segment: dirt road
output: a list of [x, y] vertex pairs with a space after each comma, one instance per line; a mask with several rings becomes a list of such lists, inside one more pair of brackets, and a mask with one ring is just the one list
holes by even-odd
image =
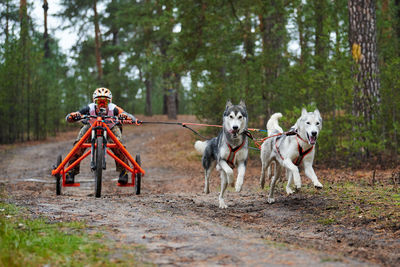
[[[94, 198], [94, 184], [88, 160], [83, 161], [77, 181], [82, 183], [80, 188], [63, 188], [62, 196], [56, 196], [54, 178], [50, 176], [51, 168], [58, 154], [66, 155], [77, 132], [69, 132], [44, 142], [0, 147], [0, 184], [6, 188], [11, 202], [28, 207], [33, 214], [40, 214], [52, 220], [73, 220], [86, 221], [96, 231], [102, 231], [110, 238], [126, 245], [140, 245], [145, 248], [140, 254], [141, 260], [164, 266], [218, 266], [222, 265], [235, 266], [353, 266], [400, 265], [400, 242], [396, 233], [378, 233], [369, 229], [355, 226], [350, 223], [341, 225], [318, 223], [317, 216], [324, 216], [320, 211], [328, 212], [332, 204], [323, 193], [308, 194], [304, 192], [288, 197], [278, 190], [276, 204], [268, 205], [265, 192], [258, 188], [260, 165], [257, 159], [250, 160], [242, 193], [236, 193], [230, 189], [225, 199], [229, 207], [225, 210], [219, 209], [217, 199], [220, 180], [216, 172], [212, 174], [211, 193], [207, 195], [203, 194], [203, 172], [199, 157], [193, 148], [195, 137], [190, 131], [176, 126], [144, 125], [146, 126], [124, 128], [124, 144], [132, 154], [140, 153], [146, 174], [142, 181], [142, 194], [136, 197], [132, 188], [121, 188], [116, 186], [117, 175], [111, 158], [107, 158], [107, 169], [104, 175], [102, 198]], [[179, 121], [193, 121], [194, 117], [181, 117]], [[154, 117], [154, 120], [166, 118]]]

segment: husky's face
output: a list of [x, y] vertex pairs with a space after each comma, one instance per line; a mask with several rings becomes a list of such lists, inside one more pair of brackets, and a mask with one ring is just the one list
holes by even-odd
[[247, 127], [247, 114], [246, 107], [243, 101], [240, 102], [239, 105], [233, 105], [229, 100], [226, 105], [226, 108], [224, 113], [223, 122], [224, 127], [226, 131], [233, 135], [233, 137], [237, 137], [238, 135], [243, 133], [243, 132]]
[[320, 130], [321, 132], [322, 126], [322, 119], [319, 110], [317, 109], [313, 112], [308, 112], [303, 108], [301, 116], [296, 124], [298, 131], [302, 138], [306, 138], [309, 144], [313, 145], [316, 143]]

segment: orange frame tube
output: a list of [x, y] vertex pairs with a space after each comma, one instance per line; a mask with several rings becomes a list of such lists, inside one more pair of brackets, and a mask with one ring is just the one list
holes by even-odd
[[107, 144], [106, 148], [116, 148], [120, 149], [124, 156], [126, 156], [132, 164], [133, 164], [134, 168], [132, 168], [107, 149], [106, 150], [107, 153], [125, 168], [133, 174], [141, 173], [145, 176], [145, 172], [137, 163], [118, 139], [115, 136], [106, 124], [98, 118], [91, 126], [84, 135], [78, 142], [71, 150], [61, 163], [56, 169], [52, 170], [52, 175], [61, 174], [63, 179], [63, 186], [65, 186], [65, 174], [74, 167], [91, 153], [91, 149], [85, 153], [64, 170], [65, 165], [66, 165], [79, 148], [91, 148], [92, 144], [90, 143], [85, 143], [86, 140], [88, 140], [91, 134], [93, 127], [104, 127], [106, 130], [108, 135], [114, 143]]

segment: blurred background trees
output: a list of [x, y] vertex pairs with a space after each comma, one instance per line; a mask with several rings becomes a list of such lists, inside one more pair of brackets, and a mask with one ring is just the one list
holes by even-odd
[[[135, 114], [167, 114], [172, 120], [179, 114], [193, 114], [212, 123], [221, 123], [221, 114], [227, 99], [237, 102], [242, 98], [247, 102], [251, 127], [264, 128], [266, 121], [273, 112], [283, 112], [282, 124], [286, 130], [296, 120], [303, 106], [311, 110], [317, 107], [323, 115], [324, 127], [318, 149], [318, 159], [351, 164], [357, 161], [386, 157], [396, 163], [399, 150], [400, 84], [400, 57], [399, 52], [400, 24], [400, 0], [255, 0], [249, 1], [219, 0], [59, 0], [62, 10], [58, 15], [70, 27], [76, 30], [78, 38], [69, 59], [61, 52], [60, 43], [44, 27], [38, 27], [31, 18], [32, 2], [24, 0], [1, 0], [0, 5], [0, 22], [3, 30], [0, 34], [0, 143], [41, 139], [62, 129], [64, 116], [90, 102], [95, 87], [104, 86], [112, 90], [115, 103]], [[43, 22], [52, 8], [52, 1], [43, 1]]]

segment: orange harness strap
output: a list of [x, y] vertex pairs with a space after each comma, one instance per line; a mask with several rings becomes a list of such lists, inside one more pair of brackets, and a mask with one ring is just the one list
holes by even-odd
[[[300, 145], [296, 135], [296, 140], [298, 145], [298, 149], [299, 155], [293, 163], [297, 166], [299, 166], [301, 163], [304, 157], [313, 150], [314, 146], [313, 146], [307, 150], [305, 152], [303, 149]], [[304, 141], [300, 136], [299, 138], [303, 141]]]
[[230, 152], [226, 161], [231, 168], [234, 169], [235, 165], [234, 167], [234, 161], [237, 150], [238, 151], [242, 148], [245, 142], [245, 138], [242, 143], [242, 144], [235, 148], [233, 148], [227, 143], [228, 146], [230, 150]]
[[[298, 139], [298, 138], [304, 142], [306, 142], [298, 135], [296, 135], [296, 139], [298, 146], [298, 151], [299, 155], [293, 163], [294, 164], [297, 166], [299, 166], [301, 163], [304, 157], [312, 151], [314, 147], [314, 144], [312, 147], [305, 151], [303, 149], [300, 145]], [[275, 147], [278, 154], [283, 161], [284, 159], [280, 152], [279, 148], [277, 144], [277, 140], [279, 139], [278, 137], [275, 143]]]

